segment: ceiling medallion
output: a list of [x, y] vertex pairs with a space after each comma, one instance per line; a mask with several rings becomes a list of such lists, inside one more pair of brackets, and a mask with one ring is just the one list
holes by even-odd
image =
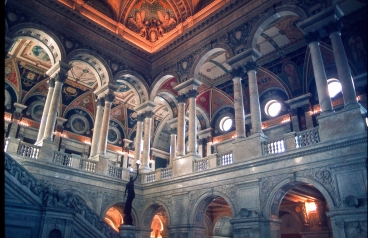
[[171, 8], [171, 7], [162, 0], [141, 0], [135, 5], [130, 13], [126, 24], [127, 28], [139, 34], [140, 36], [153, 43], [155, 42], [166, 33], [174, 29], [177, 24], [177, 21]]

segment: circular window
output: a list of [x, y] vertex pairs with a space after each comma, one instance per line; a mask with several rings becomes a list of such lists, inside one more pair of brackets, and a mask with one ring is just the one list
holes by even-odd
[[275, 117], [276, 116], [280, 113], [281, 109], [281, 103], [278, 101], [273, 99], [267, 102], [264, 109], [266, 114], [271, 117]]
[[225, 132], [230, 130], [232, 126], [233, 122], [231, 118], [228, 116], [224, 116], [220, 121], [219, 126], [220, 130], [225, 131]]
[[78, 134], [83, 134], [87, 132], [88, 129], [89, 131], [89, 124], [88, 120], [84, 116], [77, 114], [73, 114], [69, 119], [70, 123], [68, 124], [73, 132], [77, 133]]
[[114, 144], [118, 143], [118, 142], [120, 139], [120, 131], [115, 127], [111, 127], [111, 125], [108, 131], [108, 138], [107, 138], [109, 143]]
[[330, 97], [331, 98], [335, 97], [340, 91], [341, 93], [342, 87], [340, 82], [338, 82], [340, 81], [334, 78], [332, 78], [327, 80], [328, 86], [328, 90]]

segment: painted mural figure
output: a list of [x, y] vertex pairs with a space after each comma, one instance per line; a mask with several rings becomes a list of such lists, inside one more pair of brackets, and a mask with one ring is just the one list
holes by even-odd
[[284, 72], [286, 75], [290, 83], [291, 87], [291, 88], [293, 91], [299, 89], [300, 87], [299, 79], [294, 65], [289, 63], [286, 63], [284, 66]]
[[128, 194], [124, 208], [124, 218], [123, 218], [125, 226], [126, 225], [133, 225], [132, 222], [133, 220], [131, 215], [132, 203], [133, 199], [135, 198], [134, 183], [138, 177], [139, 173], [139, 169], [138, 171], [139, 166], [140, 165], [138, 165], [136, 178], [135, 176], [134, 180], [132, 175], [130, 178], [130, 180], [126, 185], [125, 191], [124, 194], [125, 197], [128, 192]]

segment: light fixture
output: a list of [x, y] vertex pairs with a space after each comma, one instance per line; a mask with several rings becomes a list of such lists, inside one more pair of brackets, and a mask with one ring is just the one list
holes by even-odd
[[264, 109], [266, 114], [271, 117], [275, 117], [276, 116], [280, 113], [281, 109], [281, 103], [278, 101], [274, 99], [273, 99], [269, 101], [268, 101], [265, 106]]
[[331, 78], [327, 80], [328, 86], [328, 90], [330, 97], [331, 98], [335, 97], [337, 94], [341, 92], [342, 88], [341, 84], [338, 79], [334, 78]]
[[315, 212], [317, 210], [317, 206], [316, 206], [315, 202], [306, 202], [305, 204], [307, 213], [310, 214], [308, 213]]

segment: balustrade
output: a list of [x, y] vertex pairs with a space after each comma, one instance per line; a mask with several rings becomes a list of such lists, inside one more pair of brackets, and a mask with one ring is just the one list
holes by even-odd
[[23, 142], [19, 142], [19, 144], [17, 152], [18, 155], [35, 159], [37, 159], [38, 154], [41, 147], [30, 144]]
[[97, 161], [93, 161], [88, 159], [82, 159], [80, 160], [80, 164], [79, 168], [82, 170], [88, 171], [89, 172], [95, 172], [95, 168], [96, 168]]
[[319, 137], [318, 127], [314, 127], [316, 128], [311, 128], [311, 129], [299, 132], [297, 132], [295, 138], [296, 144], [296, 148], [304, 147], [307, 146], [319, 143], [320, 142]]
[[167, 179], [172, 177], [172, 169], [171, 167], [169, 168], [163, 168], [161, 171], [161, 179]]
[[278, 138], [280, 139], [276, 139], [263, 142], [263, 153], [264, 155], [280, 153], [285, 152], [285, 142], [284, 138]]
[[217, 155], [217, 166], [222, 166], [230, 164], [233, 164], [234, 162], [233, 158], [233, 154], [232, 152], [228, 152], [226, 153], [225, 153]]
[[65, 153], [57, 151], [54, 151], [53, 162], [53, 163], [64, 166], [71, 167], [72, 167], [72, 155], [70, 154]]
[[108, 167], [108, 175], [111, 177], [117, 178], [121, 179], [122, 177], [122, 168], [120, 167], [114, 166], [109, 164]]
[[156, 172], [154, 171], [155, 172], [146, 173], [146, 183], [154, 182], [156, 179]]
[[204, 158], [202, 159], [196, 160], [192, 163], [194, 163], [194, 170], [195, 172], [199, 171], [203, 171], [209, 169], [210, 165], [209, 167], [209, 160], [208, 158]]

